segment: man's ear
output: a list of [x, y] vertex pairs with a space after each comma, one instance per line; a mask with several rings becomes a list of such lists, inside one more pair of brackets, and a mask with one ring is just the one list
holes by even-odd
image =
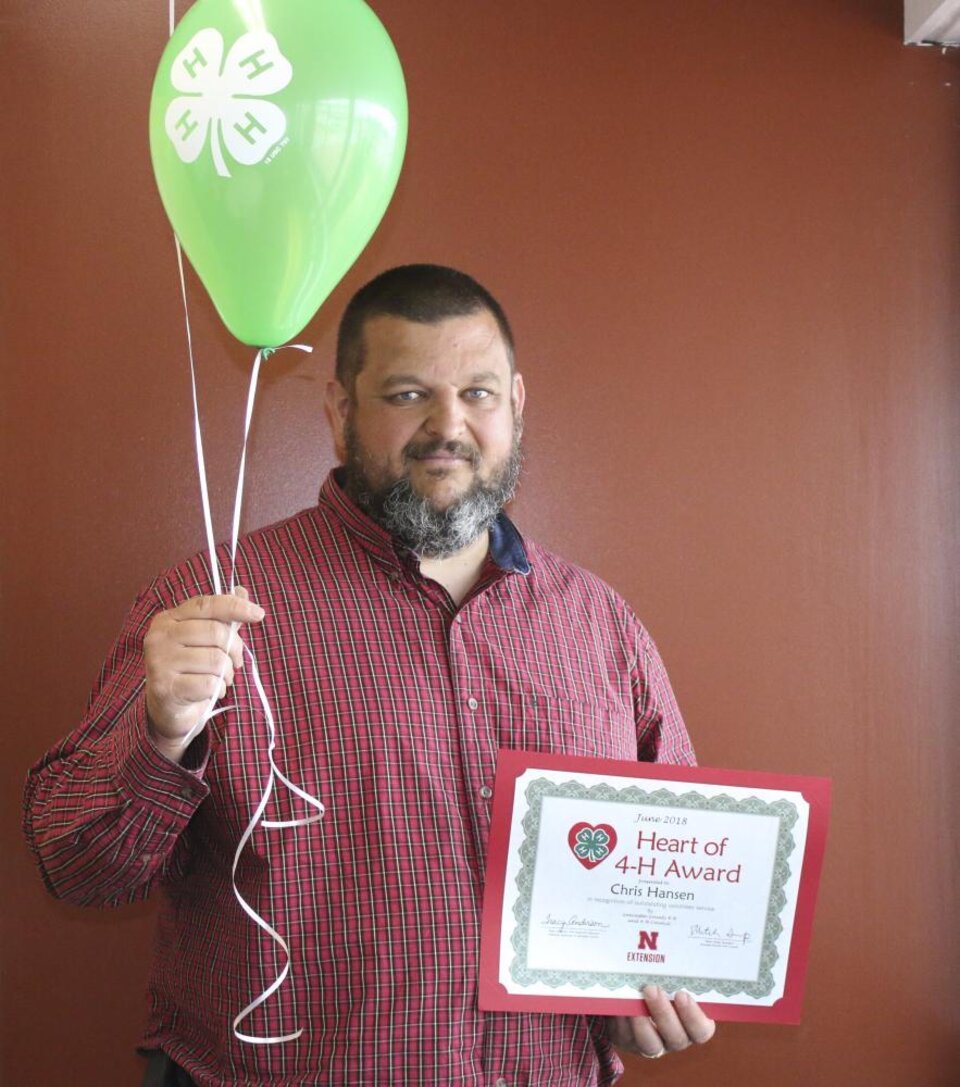
[[327, 382], [324, 406], [325, 413], [332, 435], [337, 458], [342, 464], [346, 459], [346, 448], [345, 433], [346, 423], [350, 408], [351, 398], [344, 386], [335, 378]]
[[514, 373], [512, 381], [512, 396], [514, 415], [518, 418], [522, 417], [523, 409], [525, 401], [525, 390], [522, 375], [519, 373]]

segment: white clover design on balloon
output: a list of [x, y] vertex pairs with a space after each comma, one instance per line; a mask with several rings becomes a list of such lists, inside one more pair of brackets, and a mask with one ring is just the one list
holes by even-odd
[[283, 90], [292, 80], [293, 66], [281, 52], [274, 36], [264, 31], [247, 32], [237, 39], [224, 59], [224, 39], [216, 28], [206, 28], [197, 32], [175, 58], [171, 72], [171, 84], [182, 94], [170, 103], [165, 113], [165, 130], [183, 163], [194, 163], [202, 153], [209, 131], [211, 152], [217, 173], [223, 177], [232, 177], [225, 160], [221, 140], [230, 156], [241, 165], [253, 165], [263, 161], [269, 150], [285, 136], [287, 117], [279, 106], [262, 98]]

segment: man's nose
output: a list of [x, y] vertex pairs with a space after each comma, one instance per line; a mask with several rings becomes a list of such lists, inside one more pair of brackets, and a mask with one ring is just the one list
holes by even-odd
[[427, 432], [433, 437], [449, 440], [459, 437], [463, 431], [465, 419], [464, 406], [456, 394], [435, 396], [431, 399], [430, 406], [424, 425]]

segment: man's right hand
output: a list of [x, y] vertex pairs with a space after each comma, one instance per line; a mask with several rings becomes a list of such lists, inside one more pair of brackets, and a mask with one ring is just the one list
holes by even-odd
[[240, 625], [261, 622], [264, 616], [264, 610], [249, 600], [246, 590], [238, 587], [233, 595], [216, 595], [191, 598], [175, 608], [162, 612], [154, 618], [144, 639], [144, 658], [146, 674], [146, 705], [150, 732], [157, 749], [177, 763], [183, 758], [186, 738], [202, 718], [213, 698], [222, 698], [233, 682], [235, 672], [243, 668], [243, 646], [237, 629]]

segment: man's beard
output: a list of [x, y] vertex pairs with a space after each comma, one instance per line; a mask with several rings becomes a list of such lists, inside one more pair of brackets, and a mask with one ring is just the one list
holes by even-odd
[[[442, 559], [457, 553], [472, 543], [489, 528], [516, 490], [522, 463], [520, 440], [522, 424], [516, 420], [511, 453], [486, 482], [476, 477], [467, 492], [444, 509], [437, 510], [427, 498], [416, 491], [408, 477], [374, 480], [367, 472], [363, 449], [351, 424], [347, 423], [345, 435], [346, 453], [346, 490], [356, 503], [400, 543], [426, 559]], [[402, 451], [404, 463], [409, 464], [419, 458], [441, 451], [466, 458], [476, 472], [481, 458], [476, 447], [461, 442], [436, 439], [429, 442], [409, 442]]]

